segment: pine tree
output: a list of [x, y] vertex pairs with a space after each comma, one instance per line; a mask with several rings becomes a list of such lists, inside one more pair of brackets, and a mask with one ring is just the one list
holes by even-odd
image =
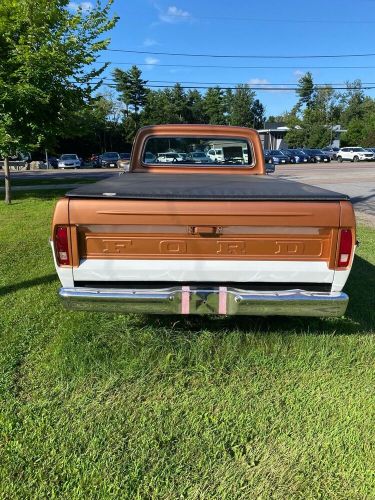
[[251, 108], [252, 113], [253, 117], [253, 122], [252, 126], [256, 129], [260, 129], [264, 128], [265, 116], [265, 108], [261, 102], [260, 103], [259, 99], [255, 99]]
[[308, 72], [300, 78], [298, 82], [298, 88], [296, 92], [299, 97], [299, 101], [300, 105], [306, 105], [307, 108], [309, 108], [313, 105], [314, 99], [315, 90], [314, 86], [313, 79], [311, 72]]
[[237, 86], [232, 101], [232, 112], [230, 116], [230, 124], [233, 125], [248, 127], [254, 127], [254, 117], [253, 113], [254, 99], [255, 93], [246, 84], [242, 84]]
[[120, 100], [126, 105], [126, 113], [127, 117], [131, 112], [138, 116], [140, 109], [144, 106], [146, 98], [147, 92], [146, 86], [147, 82], [141, 78], [141, 71], [137, 66], [133, 65], [128, 71], [124, 71], [118, 68], [114, 70], [113, 74], [116, 85], [116, 89], [120, 95]]
[[225, 111], [225, 105], [224, 101], [223, 92], [218, 86], [213, 88], [209, 88], [206, 93], [204, 99], [204, 105], [207, 115], [208, 123], [213, 124], [226, 124]]

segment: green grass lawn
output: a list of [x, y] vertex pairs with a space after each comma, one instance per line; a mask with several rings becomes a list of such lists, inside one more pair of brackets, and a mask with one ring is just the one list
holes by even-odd
[[70, 313], [63, 310], [56, 297], [58, 287], [48, 243], [50, 221], [57, 192], [17, 193], [17, 200], [10, 206], [0, 206], [0, 498], [135, 498], [250, 499], [254, 498], [339, 499], [375, 498], [375, 231], [361, 227], [359, 234], [361, 243], [346, 290], [351, 296], [347, 317], [339, 319], [265, 318], [192, 318], [82, 313]]

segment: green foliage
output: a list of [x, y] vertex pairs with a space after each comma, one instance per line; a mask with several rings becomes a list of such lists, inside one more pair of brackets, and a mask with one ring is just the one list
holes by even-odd
[[361, 146], [365, 135], [365, 125], [362, 120], [353, 118], [349, 123], [347, 127], [347, 132], [343, 135], [342, 140], [342, 145], [355, 146]]
[[68, 8], [68, 0], [2, 0], [0, 4], [0, 153], [8, 155], [17, 150], [27, 150], [42, 145], [49, 145], [55, 137], [69, 126], [69, 116], [90, 99], [92, 93], [101, 83], [92, 84], [91, 81], [101, 75], [104, 66], [94, 69], [87, 69], [88, 65], [96, 61], [100, 52], [107, 47], [110, 40], [103, 35], [115, 25], [116, 18], [109, 19], [109, 11], [113, 0], [109, 0], [103, 7], [99, 0], [91, 11], [79, 10], [73, 14]]
[[265, 108], [262, 103], [258, 99], [254, 99], [253, 103], [251, 107], [251, 111], [253, 119], [253, 128], [257, 129], [261, 129], [264, 128], [265, 116]]
[[254, 117], [253, 113], [254, 99], [255, 93], [250, 89], [248, 85], [238, 85], [233, 95], [231, 100], [231, 104], [230, 125], [234, 125], [248, 127], [254, 127]]
[[198, 90], [189, 90], [186, 96], [187, 100], [186, 105], [186, 110], [187, 114], [186, 118], [187, 123], [206, 123], [206, 116], [204, 99], [201, 94]]
[[297, 94], [299, 97], [299, 101], [300, 105], [306, 105], [307, 108], [311, 107], [312, 103], [313, 103], [315, 90], [314, 86], [313, 79], [311, 72], [308, 72], [299, 79], [298, 84]]
[[209, 88], [206, 93], [204, 99], [205, 110], [207, 117], [207, 123], [219, 125], [226, 124], [225, 107], [225, 102], [222, 89], [218, 87]]
[[141, 71], [137, 66], [133, 65], [127, 72], [120, 69], [116, 68], [113, 74], [116, 85], [116, 89], [120, 96], [120, 100], [126, 105], [126, 117], [131, 113], [138, 114], [140, 109], [144, 106], [146, 99], [147, 91], [146, 87], [147, 81], [141, 78]]
[[305, 147], [320, 148], [331, 144], [333, 132], [332, 127], [340, 120], [341, 116], [340, 100], [341, 98], [330, 86], [318, 87], [314, 85], [311, 73], [306, 73], [299, 81], [299, 88], [296, 93], [300, 98], [297, 104], [291, 111], [285, 115], [285, 119], [286, 125], [291, 128], [286, 135], [285, 139], [289, 146], [294, 147]]

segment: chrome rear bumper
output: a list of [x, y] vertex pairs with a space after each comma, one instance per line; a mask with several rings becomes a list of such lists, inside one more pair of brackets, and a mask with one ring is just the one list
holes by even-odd
[[209, 314], [270, 316], [268, 315], [335, 317], [344, 315], [347, 306], [349, 297], [343, 292], [313, 292], [301, 290], [269, 291], [259, 291], [243, 290], [230, 287], [210, 287], [176, 286], [168, 288], [156, 289], [139, 288], [135, 289], [75, 288], [61, 288], [59, 294], [65, 307], [70, 310], [81, 310], [122, 313], [126, 312], [153, 314], [190, 314], [205, 315]]

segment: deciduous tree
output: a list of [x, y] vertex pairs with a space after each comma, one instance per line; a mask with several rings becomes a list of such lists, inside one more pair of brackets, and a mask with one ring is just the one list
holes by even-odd
[[[94, 85], [92, 79], [97, 79], [105, 69], [105, 65], [92, 69], [92, 65], [97, 59], [101, 51], [107, 47], [109, 39], [104, 36], [115, 24], [117, 19], [110, 16], [110, 10], [113, 0], [109, 0], [104, 4], [99, 0], [92, 9], [85, 10], [81, 7], [74, 11], [69, 9], [68, 0], [1, 0], [0, 5], [0, 154], [6, 159], [17, 151], [24, 151], [47, 144], [66, 127], [68, 116], [89, 101], [93, 91], [102, 83], [98, 79]], [[9, 169], [6, 169], [6, 202], [10, 203], [11, 199]]]

